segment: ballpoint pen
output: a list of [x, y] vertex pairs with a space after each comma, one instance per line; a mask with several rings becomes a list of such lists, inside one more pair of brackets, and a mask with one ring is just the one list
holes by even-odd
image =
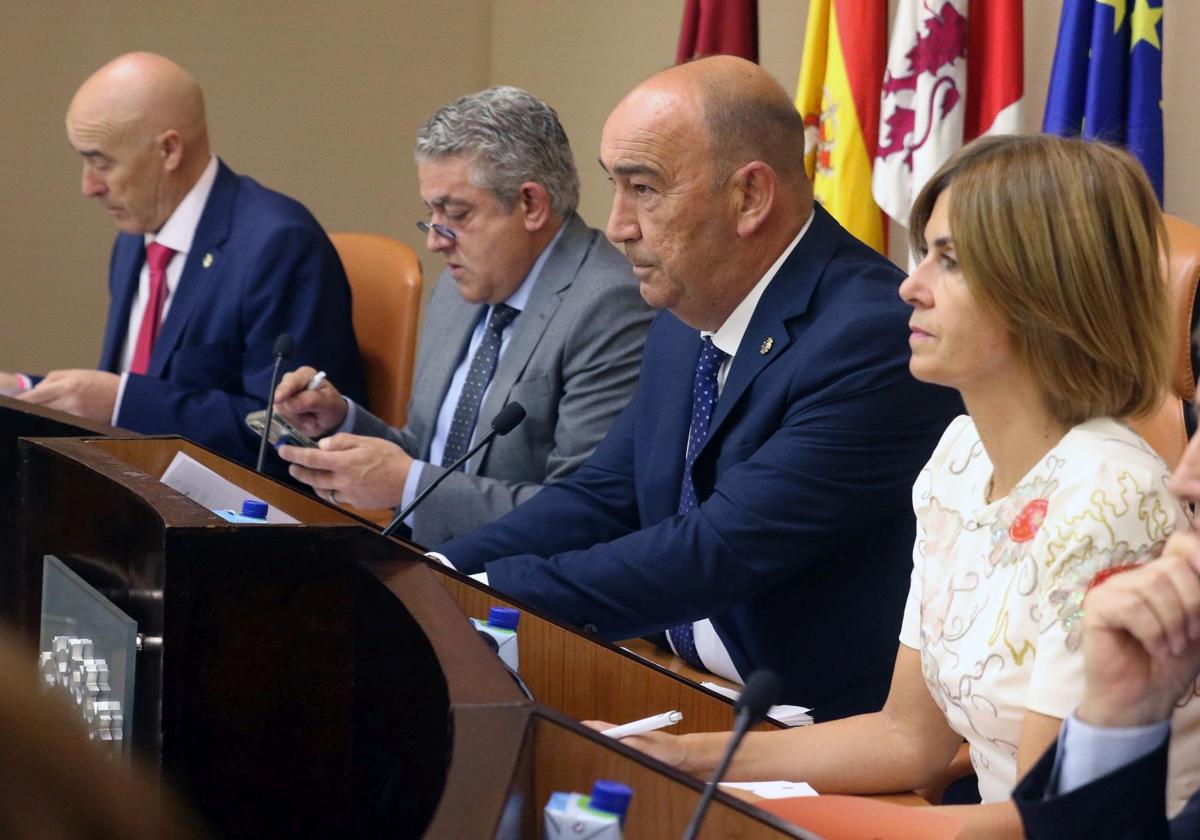
[[601, 734], [614, 738], [622, 738], [646, 733], [674, 725], [682, 720], [683, 714], [674, 710], [603, 730]]

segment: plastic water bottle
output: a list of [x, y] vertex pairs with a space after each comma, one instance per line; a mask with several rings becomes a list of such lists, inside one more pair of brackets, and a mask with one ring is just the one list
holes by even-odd
[[520, 610], [509, 607], [495, 606], [490, 608], [488, 620], [470, 619], [476, 629], [492, 637], [497, 645], [497, 652], [503, 662], [513, 671], [518, 671], [519, 658], [516, 632], [520, 618]]
[[598, 780], [594, 785], [590, 796], [584, 794], [557, 792], [553, 793], [544, 809], [544, 835], [547, 840], [621, 840], [623, 833], [623, 823], [632, 795], [632, 789], [625, 784], [608, 780]]
[[248, 499], [243, 502], [240, 514], [232, 510], [214, 510], [213, 512], [230, 522], [240, 524], [267, 524], [267, 517], [269, 506], [264, 502], [254, 499]]

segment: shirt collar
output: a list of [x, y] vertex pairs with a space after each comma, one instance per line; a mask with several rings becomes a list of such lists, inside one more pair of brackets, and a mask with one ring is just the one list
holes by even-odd
[[550, 254], [562, 236], [567, 225], [565, 220], [549, 243], [538, 256], [530, 270], [521, 284], [503, 303], [519, 311], [524, 309], [532, 292], [534, 286]]
[[215, 181], [218, 168], [217, 158], [210, 155], [210, 160], [197, 181], [169, 217], [157, 233], [144, 234], [144, 243], [148, 245], [156, 241], [170, 248], [175, 252], [186, 255], [190, 251], [197, 227]]
[[774, 277], [811, 226], [816, 213], [811, 213], [801, 230], [763, 276], [730, 314], [722, 325], [713, 333], [701, 331], [701, 337], [711, 337], [715, 346], [731, 357], [735, 355], [747, 329], [760, 299]]

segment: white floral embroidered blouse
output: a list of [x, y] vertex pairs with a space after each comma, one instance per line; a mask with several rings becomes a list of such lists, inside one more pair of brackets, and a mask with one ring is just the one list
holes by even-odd
[[1025, 709], [1062, 719], [1071, 712], [1082, 695], [1081, 602], [1091, 578], [1103, 568], [1141, 561], [1157, 553], [1169, 533], [1188, 516], [1167, 490], [1169, 472], [1159, 457], [1128, 426], [1109, 418], [1094, 419], [1074, 427], [1020, 481], [1006, 497], [986, 503], [993, 468], [969, 417], [961, 416], [950, 425], [914, 487], [913, 500], [917, 523], [912, 579], [900, 637], [901, 643], [920, 652], [925, 683], [953, 729], [967, 739], [983, 802], [1004, 801], [1016, 783], [1016, 750]]

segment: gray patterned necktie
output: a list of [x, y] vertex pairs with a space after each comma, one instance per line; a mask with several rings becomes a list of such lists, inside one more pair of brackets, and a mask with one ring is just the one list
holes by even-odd
[[[521, 312], [505, 304], [497, 304], [493, 308], [481, 341], [472, 360], [453, 416], [442, 457], [442, 466], [448, 466], [468, 451], [474, 433], [483, 396], [495, 372], [504, 330]], [[465, 469], [465, 464], [458, 468]]]

